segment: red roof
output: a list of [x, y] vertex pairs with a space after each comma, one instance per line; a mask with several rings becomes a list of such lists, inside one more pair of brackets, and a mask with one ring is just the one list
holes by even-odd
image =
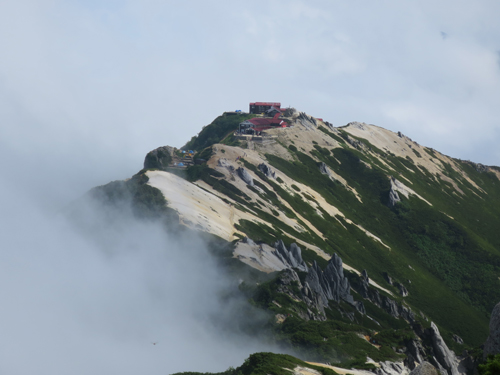
[[281, 120], [272, 118], [253, 118], [246, 121], [250, 122], [253, 126], [254, 130], [264, 130], [261, 128], [265, 127], [269, 128], [277, 126], [282, 126], [283, 124], [288, 125], [287, 123]]
[[257, 102], [253, 103], [250, 103], [250, 105], [263, 106], [271, 106], [275, 107], [280, 108], [281, 104], [282, 103], [274, 102]]

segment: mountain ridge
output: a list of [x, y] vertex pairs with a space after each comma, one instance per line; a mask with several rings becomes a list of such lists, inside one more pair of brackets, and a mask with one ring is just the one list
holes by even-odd
[[[500, 168], [455, 159], [423, 146], [400, 133], [395, 133], [374, 125], [356, 122], [339, 127], [297, 111], [289, 111], [287, 128], [269, 129], [261, 137], [243, 136], [236, 132], [239, 123], [249, 115], [222, 115], [179, 150], [166, 146], [152, 151], [145, 157], [145, 168], [134, 177], [142, 189], [147, 185], [148, 195], [140, 194], [132, 188], [133, 197], [139, 196], [144, 207], [164, 207], [179, 225], [216, 236], [231, 245], [231, 257], [258, 271], [270, 274], [273, 281], [259, 284], [246, 279], [243, 293], [259, 307], [275, 315], [277, 323], [272, 328], [287, 345], [300, 349], [301, 345], [293, 341], [294, 334], [302, 329], [296, 318], [321, 324], [338, 321], [343, 328], [334, 332], [352, 332], [343, 324], [357, 324], [364, 333], [376, 328], [410, 330], [416, 336], [408, 340], [403, 332], [397, 342], [407, 348], [402, 351], [410, 358], [408, 346], [420, 341], [427, 346], [422, 355], [432, 356], [435, 350], [429, 340], [431, 321], [437, 322], [448, 345], [456, 350], [477, 347], [487, 338], [488, 313], [499, 299], [500, 242], [492, 229], [500, 226]], [[316, 302], [327, 284], [311, 283], [311, 269], [318, 275], [337, 257], [346, 273], [331, 285], [335, 288], [342, 279], [344, 298], [323, 299], [321, 306]], [[340, 348], [314, 344], [323, 354], [306, 349], [305, 354], [323, 361]], [[352, 349], [357, 362], [371, 350], [358, 343]], [[398, 351], [385, 352], [386, 357], [396, 359]], [[466, 346], [453, 341], [454, 336], [463, 338]], [[295, 276], [286, 273], [294, 269], [298, 272]], [[435, 360], [435, 366], [442, 366], [443, 361]]]

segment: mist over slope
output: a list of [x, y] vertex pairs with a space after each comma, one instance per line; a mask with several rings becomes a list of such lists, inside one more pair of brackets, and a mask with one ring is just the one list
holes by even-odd
[[[62, 180], [43, 180], [56, 176], [61, 166], [43, 165], [34, 170], [33, 165], [20, 163], [7, 181], [3, 179], [0, 192], [2, 245], [0, 255], [0, 330], [3, 344], [0, 356], [0, 372], [8, 374], [59, 374], [160, 373], [180, 371], [186, 368], [219, 371], [238, 364], [252, 352], [274, 348], [250, 337], [238, 323], [238, 311], [251, 309], [242, 298], [229, 298], [237, 287], [237, 282], [226, 277], [207, 249], [206, 242], [192, 233], [172, 235], [166, 232], [160, 223], [139, 220], [132, 215], [130, 206], [125, 204], [106, 211], [90, 197], [78, 199], [78, 219], [68, 217], [68, 208], [61, 211], [39, 197], [51, 196], [52, 192], [44, 191], [51, 184], [60, 184], [57, 188], [62, 189], [66, 183]], [[29, 172], [33, 179], [30, 185], [24, 183]], [[66, 187], [74, 185], [76, 181], [71, 181]]]

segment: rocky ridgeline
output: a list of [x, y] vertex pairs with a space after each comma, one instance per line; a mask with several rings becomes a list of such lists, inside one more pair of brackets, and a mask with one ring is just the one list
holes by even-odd
[[301, 248], [294, 243], [291, 244], [288, 250], [281, 239], [275, 243], [274, 248], [275, 248], [274, 255], [280, 259], [289, 269], [294, 268], [304, 272], [308, 272], [308, 268], [306, 264], [303, 260], [301, 254]]
[[326, 268], [323, 272], [315, 261], [307, 274], [304, 286], [319, 296], [324, 307], [328, 306], [329, 301], [339, 302], [342, 300], [350, 304], [356, 308], [356, 310], [363, 314], [366, 313], [363, 303], [355, 300], [350, 293], [351, 288], [348, 279], [344, 276], [342, 259], [336, 254], [334, 254], [328, 263]]
[[300, 123], [302, 126], [308, 130], [311, 130], [316, 128], [318, 124], [317, 125], [317, 120], [313, 117], [308, 115], [303, 112], [300, 112], [300, 113], [296, 119], [296, 121]]
[[[278, 291], [289, 295], [293, 298], [302, 300], [308, 307], [307, 314], [303, 314], [302, 318], [306, 319], [321, 320], [326, 320], [325, 308], [329, 308], [329, 302], [334, 301], [338, 303], [342, 301], [346, 302], [353, 306], [360, 313], [365, 314], [365, 309], [363, 303], [359, 301], [355, 301], [353, 297], [350, 293], [351, 287], [349, 281], [345, 276], [343, 270], [343, 266], [341, 258], [335, 254], [333, 255], [324, 271], [318, 265], [315, 260], [310, 268], [303, 262], [300, 249], [296, 244], [292, 244], [287, 250], [282, 241], [278, 241], [275, 247], [276, 251], [275, 255], [288, 264], [299, 263], [298, 267], [293, 266], [286, 269], [279, 278], [278, 282], [280, 286]], [[304, 272], [308, 272], [303, 283], [295, 269]], [[354, 321], [354, 313], [345, 311], [341, 309], [339, 311]], [[296, 286], [300, 292], [300, 295], [296, 295]]]
[[[385, 362], [377, 370], [378, 375], [392, 375], [406, 373], [411, 373], [415, 375], [426, 374], [435, 374], [437, 369], [443, 375], [459, 375], [468, 373], [474, 369], [473, 359], [466, 353], [462, 356], [457, 356], [453, 351], [449, 349], [442, 337], [437, 326], [432, 321], [430, 328], [424, 329], [416, 320], [413, 311], [402, 303], [398, 304], [395, 300], [380, 294], [378, 290], [369, 285], [369, 279], [367, 271], [363, 270], [360, 277], [360, 282], [352, 287], [364, 298], [370, 301], [395, 318], [401, 318], [408, 322], [414, 331], [416, 339], [406, 340], [406, 347], [400, 349], [400, 353], [404, 353], [407, 357], [404, 362], [399, 363]], [[303, 301], [307, 306], [307, 312], [297, 312], [304, 320], [326, 320], [325, 309], [330, 308], [330, 300], [338, 303], [343, 301], [349, 304], [362, 314], [367, 314], [362, 301], [355, 301], [351, 293], [351, 285], [344, 273], [342, 259], [335, 253], [331, 258], [323, 271], [315, 261], [309, 268], [302, 259], [300, 247], [293, 243], [288, 250], [280, 239], [275, 245], [275, 254], [285, 264], [289, 265], [278, 278], [278, 292], [289, 295], [292, 299]], [[496, 348], [496, 353], [500, 352], [500, 302], [492, 313], [492, 334], [489, 339], [492, 348]], [[391, 281], [391, 285], [401, 286], [400, 292], [404, 297], [406, 289], [402, 284], [393, 281], [386, 273], [385, 278]], [[353, 321], [355, 317], [354, 313], [344, 310], [339, 306], [339, 312]], [[304, 279], [299, 276], [298, 272], [307, 272]], [[463, 340], [455, 335], [457, 343]], [[429, 359], [431, 363], [425, 362]]]

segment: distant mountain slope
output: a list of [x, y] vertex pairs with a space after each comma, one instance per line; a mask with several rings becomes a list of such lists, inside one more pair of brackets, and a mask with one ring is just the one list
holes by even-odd
[[[339, 128], [302, 113], [291, 110], [288, 128], [270, 129], [264, 137], [239, 137], [233, 133], [246, 115], [220, 116], [182, 149], [195, 151], [187, 168], [174, 167], [171, 160], [183, 158], [182, 151], [169, 148], [168, 167], [147, 169], [159, 153], [148, 154], [144, 170], [135, 177], [154, 190], [154, 199], [137, 199], [154, 212], [159, 203], [177, 216], [180, 224], [195, 230], [213, 234], [232, 244], [233, 256], [252, 268], [267, 273], [278, 272], [270, 282], [257, 284], [247, 280], [242, 292], [256, 305], [274, 313], [276, 317], [273, 329], [284, 344], [303, 349], [306, 356], [319, 360], [330, 358], [362, 362], [367, 355], [376, 360], [410, 358], [408, 346], [421, 345], [412, 356], [439, 357], [429, 340], [432, 335], [430, 321], [436, 321], [447, 344], [460, 353], [463, 348], [481, 345], [487, 336], [488, 314], [500, 298], [500, 238], [497, 234], [500, 223], [500, 169], [452, 158], [418, 144], [402, 134], [389, 131], [377, 126], [354, 122]], [[322, 330], [354, 343], [347, 346], [325, 340]], [[376, 350], [365, 341], [365, 336], [390, 347]], [[341, 258], [340, 264], [333, 265], [333, 253]], [[165, 199], [165, 204], [156, 197], [158, 190]], [[377, 332], [386, 332], [376, 340]], [[392, 339], [381, 339], [388, 334]]]

